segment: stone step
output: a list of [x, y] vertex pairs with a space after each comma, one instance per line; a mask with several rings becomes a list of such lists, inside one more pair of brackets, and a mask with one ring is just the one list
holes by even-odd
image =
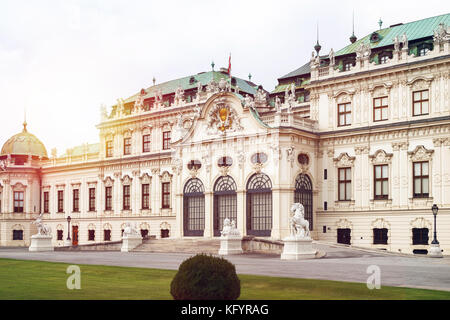
[[146, 252], [182, 252], [191, 253], [208, 253], [217, 254], [220, 247], [220, 239], [169, 239], [151, 239], [149, 240], [145, 240], [144, 243], [134, 249], [133, 251]]

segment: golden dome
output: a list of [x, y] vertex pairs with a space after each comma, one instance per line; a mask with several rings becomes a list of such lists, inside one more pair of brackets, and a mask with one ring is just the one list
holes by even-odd
[[28, 155], [45, 158], [48, 158], [46, 149], [43, 143], [34, 135], [28, 132], [26, 128], [27, 124], [28, 123], [24, 122], [24, 127], [22, 132], [13, 136], [9, 139], [6, 142], [3, 146], [1, 151], [0, 156], [9, 155]]

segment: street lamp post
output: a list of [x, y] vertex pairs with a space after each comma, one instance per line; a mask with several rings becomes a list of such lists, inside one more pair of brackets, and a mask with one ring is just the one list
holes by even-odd
[[434, 217], [434, 233], [433, 240], [431, 244], [429, 255], [432, 257], [440, 258], [443, 257], [442, 252], [437, 239], [436, 219], [437, 214], [439, 209], [437, 205], [435, 204], [434, 203], [431, 209]]
[[65, 245], [68, 246], [72, 245], [71, 244], [70, 231], [70, 225], [71, 217], [69, 216], [67, 217], [68, 227], [68, 234]]

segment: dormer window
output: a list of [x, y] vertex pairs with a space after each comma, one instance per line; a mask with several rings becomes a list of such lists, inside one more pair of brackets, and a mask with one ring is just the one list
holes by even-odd
[[389, 58], [388, 55], [383, 55], [382, 57], [381, 55], [379, 62], [380, 64], [384, 64], [388, 62]]

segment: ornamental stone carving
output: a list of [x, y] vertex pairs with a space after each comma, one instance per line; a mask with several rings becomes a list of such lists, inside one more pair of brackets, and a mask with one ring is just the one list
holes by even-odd
[[345, 219], [341, 218], [343, 219], [339, 219], [336, 223], [336, 226], [337, 228], [352, 229], [352, 224], [349, 220]]
[[147, 173], [145, 173], [140, 177], [141, 183], [142, 184], [151, 184], [152, 177]]
[[411, 228], [426, 228], [431, 229], [432, 224], [427, 220], [422, 217], [418, 217], [410, 222]]
[[172, 176], [174, 176], [167, 171], [164, 171], [160, 176], [161, 183], [162, 182], [171, 182], [172, 180]]
[[372, 229], [375, 228], [379, 229], [383, 229], [384, 228], [389, 230], [390, 228], [390, 223], [388, 222], [383, 218], [377, 218], [377, 219], [373, 221], [371, 225]]
[[428, 161], [432, 159], [432, 155], [434, 151], [435, 150], [430, 150], [426, 149], [423, 145], [419, 145], [412, 151], [408, 152], [409, 159], [413, 161]]
[[121, 180], [123, 185], [130, 185], [132, 183], [132, 179], [129, 175], [125, 175]]
[[391, 153], [387, 153], [383, 150], [377, 150], [373, 155], [369, 155], [369, 159], [371, 160], [371, 163], [375, 165], [380, 164], [387, 164], [391, 163], [391, 161], [393, 154]]
[[346, 153], [341, 153], [338, 157], [333, 159], [335, 167], [353, 167], [354, 163], [354, 159], [355, 161], [356, 157], [351, 157]]
[[217, 102], [211, 109], [208, 114], [207, 127], [207, 131], [209, 135], [219, 134], [223, 135], [228, 132], [243, 131], [243, 128], [240, 123], [240, 120], [236, 112], [225, 100]]
[[106, 187], [110, 187], [114, 185], [114, 180], [110, 177], [109, 176], [104, 180], [104, 184]]

